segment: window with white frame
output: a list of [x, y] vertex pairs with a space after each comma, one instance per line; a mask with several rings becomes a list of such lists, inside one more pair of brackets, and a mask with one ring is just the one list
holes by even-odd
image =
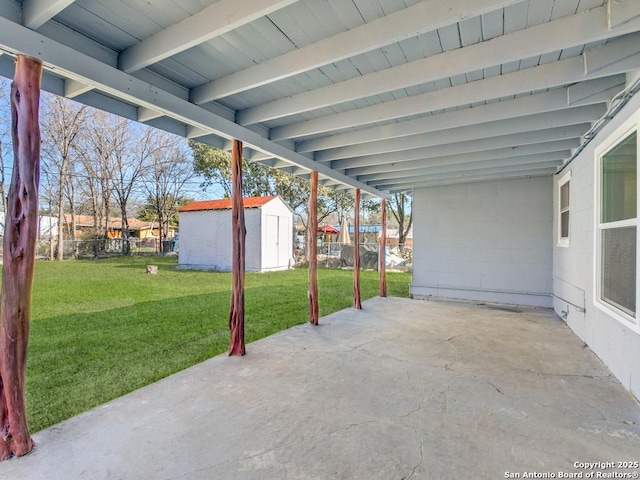
[[599, 157], [599, 178], [600, 194], [598, 240], [598, 259], [599, 273], [598, 290], [599, 300], [632, 323], [636, 324], [637, 287], [636, 283], [637, 247], [637, 232], [638, 228], [637, 215], [637, 167], [638, 157], [637, 132], [633, 131], [618, 141]]
[[567, 174], [562, 177], [558, 183], [558, 244], [561, 246], [569, 246], [570, 226], [570, 174]]

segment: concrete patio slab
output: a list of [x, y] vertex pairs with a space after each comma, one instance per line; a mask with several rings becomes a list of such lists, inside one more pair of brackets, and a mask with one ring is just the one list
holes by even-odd
[[[615, 478], [603, 476], [617, 471], [636, 479], [640, 468], [616, 462], [640, 462], [640, 405], [551, 310], [433, 301], [376, 298], [365, 302], [363, 311], [347, 309], [322, 318], [320, 327], [304, 324], [248, 345], [246, 357], [232, 358], [221, 355], [36, 434], [37, 449], [29, 455], [0, 464], [0, 478], [64, 480], [81, 479], [358, 479], [561, 478], [560, 471], [581, 478]], [[598, 462], [615, 462], [611, 464], [585, 465]]]

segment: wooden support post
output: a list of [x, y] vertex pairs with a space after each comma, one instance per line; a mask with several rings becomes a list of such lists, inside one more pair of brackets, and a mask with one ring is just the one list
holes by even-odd
[[309, 291], [308, 291], [310, 315], [310, 323], [317, 326], [319, 322], [319, 305], [318, 292], [317, 269], [317, 205], [318, 183], [318, 172], [312, 171], [310, 180], [311, 184], [309, 204], [309, 216], [307, 233], [308, 239], [308, 251], [309, 275]]
[[39, 104], [42, 63], [36, 59], [20, 55], [16, 59], [15, 74], [11, 89], [12, 134], [14, 159], [5, 224], [0, 313], [0, 461], [16, 456], [24, 455], [32, 450], [34, 444], [30, 436], [26, 411], [25, 388], [28, 339], [30, 323], [31, 295], [34, 270], [38, 217], [38, 193], [40, 169], [40, 151]]
[[230, 344], [229, 355], [245, 355], [244, 330], [244, 291], [245, 269], [245, 245], [246, 231], [244, 217], [242, 186], [242, 142], [234, 140], [232, 146], [232, 274], [232, 295], [229, 319], [230, 337]]
[[386, 239], [387, 235], [386, 224], [386, 201], [383, 197], [381, 200], [381, 227], [379, 249], [379, 272], [380, 280], [379, 297], [387, 297], [386, 272]]
[[354, 308], [361, 309], [360, 286], [360, 270], [359, 235], [359, 226], [360, 196], [360, 189], [356, 189], [355, 194], [354, 217]]

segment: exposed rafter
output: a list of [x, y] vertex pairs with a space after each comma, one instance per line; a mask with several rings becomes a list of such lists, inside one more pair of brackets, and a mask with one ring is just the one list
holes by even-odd
[[602, 56], [608, 59], [608, 65], [585, 74], [585, 59], [581, 57], [574, 57], [554, 62], [452, 87], [403, 98], [375, 105], [272, 129], [270, 138], [277, 140], [325, 133], [355, 126], [391, 120], [407, 116], [472, 104], [492, 99], [525, 93], [584, 81], [619, 74], [640, 68], [640, 52], [635, 55], [628, 55], [628, 43], [640, 45], [640, 33], [614, 40], [602, 47], [586, 53], [587, 58], [597, 52], [602, 52]]
[[149, 84], [98, 60], [59, 43], [0, 16], [0, 44], [6, 50], [49, 59], [49, 63], [56, 65], [56, 71], [61, 73], [74, 80], [90, 85], [99, 90], [124, 101], [157, 111], [184, 124], [207, 130], [211, 133], [229, 140], [238, 139], [255, 149], [286, 160], [300, 167], [318, 172], [342, 181], [355, 188], [360, 188], [374, 195], [384, 196], [385, 194], [316, 162], [277, 143], [271, 141], [252, 130], [244, 127], [194, 104]]
[[545, 129], [531, 132], [521, 133], [450, 143], [442, 145], [418, 148], [393, 152], [338, 160], [331, 162], [332, 169], [343, 170], [373, 165], [394, 165], [399, 162], [478, 152], [507, 148], [519, 148], [523, 146], [578, 138], [590, 128], [591, 123], [584, 123], [565, 127]]
[[472, 2], [439, 2], [425, 1], [330, 37], [218, 79], [193, 89], [191, 95], [192, 101], [198, 104], [222, 98], [302, 73], [397, 42], [473, 17], [518, 3], [524, 0], [476, 0]]
[[494, 169], [487, 169], [463, 175], [457, 172], [449, 174], [433, 175], [428, 181], [413, 182], [400, 185], [395, 184], [383, 185], [379, 187], [388, 190], [392, 193], [402, 191], [406, 191], [414, 189], [463, 183], [473, 183], [473, 182], [535, 177], [552, 175], [557, 171], [557, 167], [551, 166], [552, 167], [532, 168], [527, 168], [523, 170], [515, 169], [508, 171], [502, 168]]
[[604, 6], [518, 31], [460, 49], [450, 51], [327, 86], [240, 111], [236, 118], [240, 124], [246, 125], [288, 116], [307, 111], [430, 82], [446, 78], [560, 50], [637, 31], [640, 27], [640, 19], [630, 21], [611, 31], [607, 26], [607, 7]]
[[24, 0], [22, 7], [23, 11], [23, 17], [22, 21], [23, 25], [34, 30], [39, 28], [61, 11], [74, 2], [76, 0]]
[[[580, 88], [580, 84], [570, 87], [485, 105], [472, 108], [421, 117], [416, 119], [393, 123], [347, 133], [328, 136], [297, 143], [297, 152], [308, 152], [380, 140], [467, 126], [494, 121], [503, 120], [541, 113], [558, 111], [572, 106], [606, 103], [617, 93], [624, 88], [625, 82], [624, 74], [587, 82], [580, 91], [574, 90]], [[571, 89], [573, 101], [569, 102]]]
[[510, 172], [543, 168], [557, 167], [562, 164], [562, 159], [552, 158], [547, 160], [540, 158], [525, 158], [518, 161], [509, 161], [509, 159], [500, 161], [476, 162], [468, 164], [463, 164], [447, 167], [435, 167], [419, 174], [408, 176], [376, 181], [366, 182], [371, 185], [375, 186], [384, 184], [386, 188], [392, 188], [396, 185], [405, 185], [413, 183], [419, 183], [443, 176], [451, 176], [456, 174], [469, 175], [476, 175], [481, 173], [500, 172]]
[[125, 1], [116, 9], [103, 0], [5, 0], [0, 13], [0, 74], [13, 74], [13, 56], [21, 53], [44, 60], [43, 89], [166, 131], [229, 150], [234, 139], [244, 142], [243, 157], [305, 178], [317, 170], [320, 183], [336, 189], [374, 195], [416, 187], [547, 174], [581, 148], [583, 135], [607, 113], [612, 99], [619, 96], [640, 69], [640, 5], [637, 0], [551, 0], [467, 0], [456, 2], [379, 0], [373, 3], [317, 0], [208, 0], [156, 8], [147, 2]]
[[[410, 178], [429, 173], [440, 173], [448, 171], [462, 171], [470, 167], [485, 166], [508, 166], [514, 164], [526, 164], [555, 161], [560, 161], [567, 158], [572, 153], [568, 150], [564, 150], [526, 155], [516, 154], [517, 155], [500, 154], [512, 149], [493, 150], [471, 155], [459, 155], [421, 161], [420, 167], [411, 169], [399, 169], [389, 172], [356, 176], [359, 180], [372, 185], [379, 181], [392, 180], [403, 178]], [[398, 164], [402, 166], [410, 161]]]
[[223, 34], [298, 1], [299, 0], [220, 0], [196, 14], [149, 37], [123, 51], [120, 55], [118, 61], [119, 68], [128, 73], [138, 70]]
[[314, 157], [318, 161], [329, 161], [389, 152], [396, 152], [407, 149], [418, 148], [423, 145], [439, 145], [477, 140], [486, 140], [490, 138], [512, 134], [561, 127], [595, 121], [606, 112], [606, 105], [600, 104], [567, 109], [556, 112], [545, 113], [485, 123], [433, 132], [348, 146], [317, 152]]

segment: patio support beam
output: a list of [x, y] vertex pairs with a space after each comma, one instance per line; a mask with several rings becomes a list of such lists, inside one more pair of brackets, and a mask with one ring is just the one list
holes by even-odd
[[245, 243], [246, 233], [242, 193], [242, 142], [234, 139], [232, 147], [232, 272], [232, 291], [231, 308], [229, 317], [230, 339], [229, 355], [245, 355], [244, 330], [244, 290], [245, 268]]
[[309, 218], [307, 232], [308, 253], [307, 254], [309, 266], [308, 268], [309, 274], [309, 289], [308, 293], [310, 314], [310, 323], [318, 326], [319, 318], [318, 283], [317, 278], [317, 210], [318, 180], [318, 171], [312, 171], [310, 181]]
[[42, 74], [42, 61], [19, 54], [16, 60], [15, 72], [11, 90], [12, 135], [14, 159], [5, 223], [0, 314], [0, 460], [6, 460], [14, 456], [21, 456], [30, 452], [34, 444], [29, 432], [26, 408], [25, 388], [28, 344], [31, 310], [31, 296], [34, 271], [36, 242], [38, 234], [38, 194], [40, 167], [39, 99]]
[[380, 279], [379, 292], [379, 297], [387, 297], [386, 272], [386, 238], [387, 234], [386, 223], [386, 199], [382, 198], [381, 201], [381, 226], [379, 250], [379, 275]]
[[360, 286], [360, 266], [359, 243], [359, 226], [360, 204], [361, 191], [357, 188], [355, 192], [354, 213], [354, 279], [354, 309], [361, 309]]

